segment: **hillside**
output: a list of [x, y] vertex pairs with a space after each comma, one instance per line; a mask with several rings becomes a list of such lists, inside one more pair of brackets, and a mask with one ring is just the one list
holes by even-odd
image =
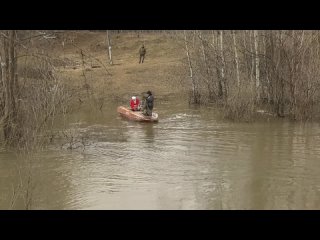
[[[174, 37], [163, 33], [148, 33], [138, 34], [133, 32], [117, 33], [112, 33], [111, 38], [113, 65], [109, 64], [106, 41], [106, 32], [75, 31], [77, 32], [64, 32], [62, 36], [54, 40], [55, 44], [50, 49], [51, 53], [58, 59], [64, 59], [60, 64], [55, 64], [65, 81], [75, 87], [84, 87], [94, 93], [98, 93], [113, 97], [117, 99], [127, 99], [132, 95], [138, 95], [144, 91], [151, 90], [158, 97], [176, 93], [181, 89], [181, 81], [184, 81], [188, 74], [187, 69], [183, 64], [185, 55], [183, 48]], [[138, 64], [139, 56], [138, 51], [143, 43], [147, 50], [146, 58], [143, 64]], [[62, 43], [64, 40], [64, 48]]]

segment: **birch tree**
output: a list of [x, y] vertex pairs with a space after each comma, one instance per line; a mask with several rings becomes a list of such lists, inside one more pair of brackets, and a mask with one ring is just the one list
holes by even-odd
[[236, 37], [235, 31], [233, 29], [232, 33], [233, 39], [234, 50], [235, 58], [236, 70], [237, 84], [239, 90], [240, 87], [240, 78], [239, 69], [238, 54], [237, 46]]
[[258, 32], [259, 31], [255, 30], [253, 32], [254, 39], [255, 57], [255, 74], [256, 86], [257, 98], [259, 101], [260, 97], [260, 71], [259, 64], [260, 62], [258, 48]]
[[209, 99], [213, 99], [214, 93], [214, 89], [213, 91], [209, 78], [210, 80], [210, 68], [208, 63], [208, 59], [204, 44], [204, 39], [203, 39], [201, 31], [200, 30], [198, 36], [201, 42], [201, 48], [203, 60], [205, 67], [206, 73], [205, 82], [207, 86], [209, 95]]
[[190, 74], [190, 78], [192, 86], [192, 94], [193, 100], [196, 104], [198, 101], [196, 91], [196, 85], [195, 80], [193, 74], [193, 69], [191, 60], [190, 53], [188, 45], [186, 30], [184, 30], [184, 35], [185, 49], [187, 56], [188, 63], [189, 67]]
[[223, 38], [223, 31], [220, 30], [220, 50], [221, 66], [221, 77], [223, 85], [222, 88], [223, 86], [224, 91], [223, 93], [224, 97], [227, 97], [226, 79], [225, 76], [225, 60], [224, 55]]
[[20, 128], [18, 125], [17, 113], [17, 109], [16, 105], [17, 99], [16, 100], [18, 85], [17, 87], [18, 82], [16, 80], [16, 63], [17, 59], [15, 56], [15, 39], [16, 35], [14, 30], [10, 30], [2, 32], [2, 52], [1, 65], [2, 79], [4, 95], [4, 110], [3, 127], [4, 137], [7, 142], [12, 142], [14, 137], [18, 132]]
[[107, 30], [107, 42], [108, 52], [109, 64], [111, 65], [113, 64], [112, 57], [112, 49], [111, 40], [109, 34], [109, 30]]

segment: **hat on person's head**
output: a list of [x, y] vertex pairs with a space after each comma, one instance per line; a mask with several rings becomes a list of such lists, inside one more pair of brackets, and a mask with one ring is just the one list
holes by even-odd
[[147, 94], [152, 95], [151, 91], [149, 91], [151, 90], [147, 91]]
[[132, 96], [132, 100], [136, 100], [136, 97], [134, 96]]

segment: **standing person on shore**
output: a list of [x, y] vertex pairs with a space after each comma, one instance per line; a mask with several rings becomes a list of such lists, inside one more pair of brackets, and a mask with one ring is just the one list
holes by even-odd
[[139, 60], [139, 64], [144, 62], [144, 59], [146, 54], [146, 50], [143, 44], [139, 51], [140, 59]]

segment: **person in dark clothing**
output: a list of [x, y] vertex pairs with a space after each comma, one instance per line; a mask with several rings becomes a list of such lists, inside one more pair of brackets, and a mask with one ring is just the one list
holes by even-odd
[[146, 51], [145, 47], [144, 46], [143, 44], [139, 51], [140, 57], [139, 62], [140, 63], [138, 64], [143, 63], [145, 57]]
[[151, 92], [152, 91], [148, 91], [147, 93], [147, 97], [146, 97], [143, 110], [143, 114], [147, 116], [152, 116], [152, 112], [154, 103], [154, 97]]

